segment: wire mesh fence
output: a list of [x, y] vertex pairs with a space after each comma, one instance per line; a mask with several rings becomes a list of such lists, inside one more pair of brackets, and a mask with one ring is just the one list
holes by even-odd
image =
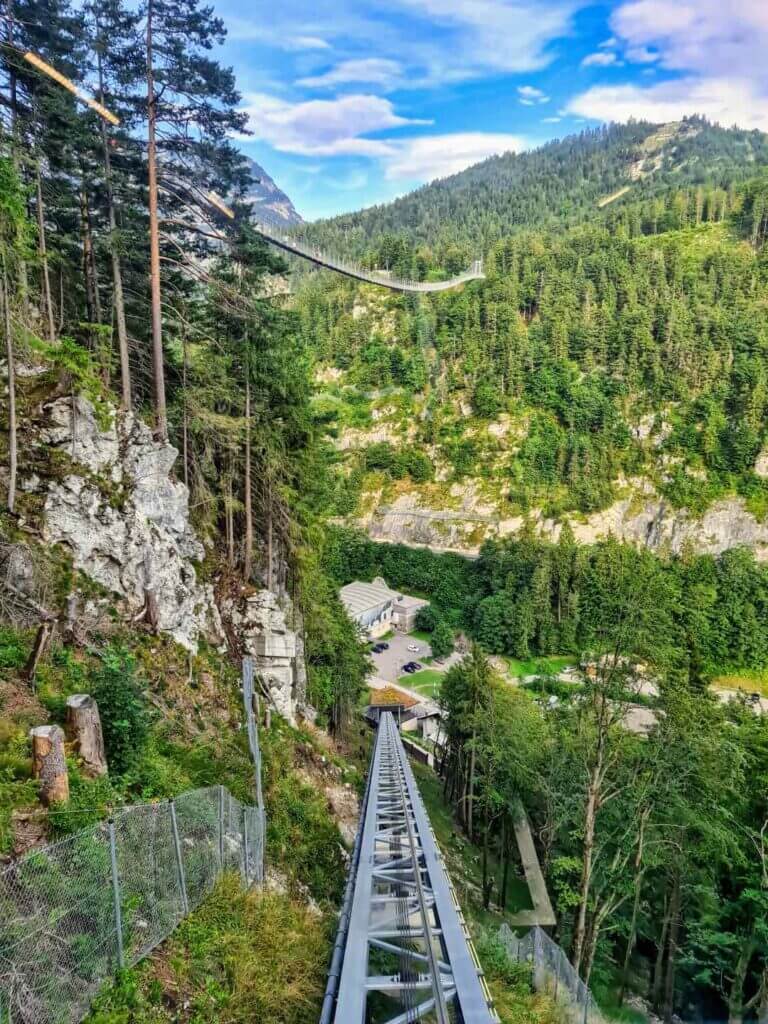
[[497, 935], [512, 960], [531, 963], [532, 969], [532, 983], [537, 991], [547, 993], [562, 1009], [566, 1018], [574, 1024], [605, 1024], [605, 1019], [587, 985], [583, 982], [563, 951], [540, 927], [534, 927], [522, 938], [518, 938], [506, 924], [502, 925]]
[[0, 1024], [71, 1024], [83, 1018], [96, 991], [120, 966], [132, 966], [167, 937], [184, 917], [201, 903], [224, 871], [238, 871], [247, 886], [262, 881], [265, 825], [263, 809], [240, 803], [222, 786], [190, 790], [172, 801], [127, 807], [108, 822], [91, 827], [64, 840], [32, 852], [0, 873]]

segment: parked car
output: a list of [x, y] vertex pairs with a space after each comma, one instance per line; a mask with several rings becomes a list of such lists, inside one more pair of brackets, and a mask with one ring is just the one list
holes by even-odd
[[419, 671], [421, 670], [423, 666], [419, 663], [414, 661], [414, 662], [410, 663], [414, 666], [414, 671]]
[[413, 662], [409, 662], [403, 665], [403, 672], [410, 674], [417, 671], [417, 664]]
[[381, 653], [388, 645], [377, 643], [372, 648], [372, 653]]
[[378, 645], [381, 651], [388, 650], [390, 645], [386, 642], [382, 642]]
[[420, 649], [418, 645], [414, 644], [409, 644], [407, 648], [409, 652], [418, 653]]

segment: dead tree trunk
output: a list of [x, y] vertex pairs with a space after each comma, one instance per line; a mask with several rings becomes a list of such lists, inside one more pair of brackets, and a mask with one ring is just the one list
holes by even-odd
[[67, 736], [74, 743], [83, 763], [85, 773], [92, 777], [102, 776], [108, 772], [101, 722], [97, 702], [88, 694], [74, 694], [67, 699]]
[[46, 651], [53, 632], [54, 623], [53, 619], [46, 619], [39, 626], [32, 649], [24, 669], [23, 674], [28, 681], [33, 682], [35, 678], [38, 666]]
[[146, 57], [148, 126], [148, 187], [150, 238], [150, 271], [153, 371], [155, 396], [156, 432], [159, 439], [164, 441], [168, 440], [168, 433], [163, 354], [158, 197], [156, 128], [157, 124], [157, 99], [155, 93], [153, 58], [153, 2], [149, 0], [147, 12]]
[[186, 323], [182, 331], [182, 350], [183, 356], [182, 379], [183, 417], [182, 422], [182, 446], [183, 468], [183, 481], [189, 492], [189, 448], [188, 441], [189, 425], [187, 391], [187, 377], [188, 365], [187, 342]]
[[17, 435], [15, 370], [10, 310], [9, 302], [10, 300], [5, 260], [3, 256], [2, 268], [1, 295], [2, 302], [8, 379], [8, 414], [9, 476], [7, 500], [7, 507], [9, 512], [14, 513], [16, 491], [17, 469]]
[[64, 732], [58, 725], [46, 725], [33, 728], [30, 733], [32, 745], [33, 769], [33, 777], [39, 780], [40, 785], [39, 796], [42, 803], [47, 806], [57, 803], [67, 802], [69, 798], [69, 783], [64, 748]]
[[44, 208], [39, 159], [35, 163], [35, 176], [37, 207], [38, 243], [39, 256], [41, 261], [43, 301], [48, 333], [48, 340], [52, 343], [55, 339], [55, 329], [47, 251]]
[[[132, 406], [131, 384], [122, 272], [117, 234], [117, 224], [112, 183], [111, 161], [106, 123], [100, 118], [104, 168], [104, 178], [110, 238], [109, 244], [112, 268], [113, 296], [121, 373], [121, 406], [128, 412]], [[99, 86], [99, 101], [104, 104], [104, 80], [100, 45], [97, 49], [97, 66]], [[100, 36], [100, 27], [97, 18], [97, 32]]]

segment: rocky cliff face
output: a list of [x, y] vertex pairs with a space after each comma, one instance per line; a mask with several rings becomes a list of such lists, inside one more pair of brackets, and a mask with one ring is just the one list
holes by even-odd
[[[699, 553], [717, 554], [741, 545], [751, 548], [759, 561], [768, 561], [768, 522], [759, 522], [746, 508], [743, 499], [734, 497], [717, 501], [699, 518], [668, 505], [646, 480], [630, 481], [629, 495], [617, 501], [608, 508], [584, 518], [572, 517], [569, 521], [577, 541], [586, 544], [611, 536], [623, 541], [650, 548], [660, 554], [679, 554], [685, 547]], [[479, 499], [469, 484], [454, 510], [432, 509], [421, 504], [417, 493], [403, 494], [390, 506], [376, 508], [359, 522], [373, 539], [401, 543], [476, 556], [484, 540], [490, 537], [517, 536], [526, 522], [531, 522], [539, 536], [556, 541], [562, 526], [534, 509], [527, 517], [499, 518]]]
[[113, 416], [110, 424], [99, 424], [92, 405], [84, 399], [59, 398], [45, 409], [50, 425], [43, 431], [43, 443], [70, 456], [73, 470], [49, 485], [44, 507], [43, 532], [45, 542], [65, 544], [71, 553], [73, 566], [123, 602], [129, 615], [138, 615], [144, 609], [156, 619], [157, 628], [193, 652], [201, 636], [220, 643], [224, 636], [211, 585], [198, 582], [195, 563], [203, 559], [204, 551], [189, 523], [187, 487], [170, 476], [178, 453], [169, 443], [155, 441], [148, 427], [134, 415]]
[[[96, 628], [106, 620], [108, 607], [117, 605], [123, 618], [149, 620], [158, 631], [167, 634], [193, 653], [202, 638], [219, 645], [225, 644], [224, 617], [238, 648], [254, 657], [256, 669], [277, 711], [293, 722], [306, 703], [306, 676], [301, 619], [288, 600], [265, 590], [249, 591], [246, 596], [217, 603], [212, 585], [199, 579], [199, 564], [206, 554], [190, 523], [187, 487], [172, 476], [178, 453], [169, 443], [156, 441], [148, 427], [136, 416], [111, 410], [106, 417], [98, 416], [92, 404], [83, 398], [63, 397], [46, 404], [39, 445], [60, 456], [45, 461], [62, 463], [66, 469], [54, 479], [29, 478], [21, 484], [26, 490], [40, 493], [43, 498], [42, 535], [46, 545], [64, 545], [75, 568], [92, 582], [80, 596], [78, 615], [86, 624]], [[14, 558], [5, 562], [5, 573], [18, 566], [16, 585], [29, 590], [31, 564], [20, 547]]]
[[252, 655], [256, 673], [261, 679], [263, 689], [268, 693], [276, 710], [294, 725], [298, 713], [306, 715], [306, 672], [301, 618], [286, 595], [281, 597], [268, 590], [260, 590], [235, 599], [229, 599], [222, 605], [222, 611], [235, 630], [244, 653]]

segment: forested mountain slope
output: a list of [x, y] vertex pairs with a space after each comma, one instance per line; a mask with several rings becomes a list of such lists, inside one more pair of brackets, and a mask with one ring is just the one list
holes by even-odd
[[453, 270], [466, 265], [468, 258], [482, 255], [503, 236], [526, 227], [539, 229], [572, 224], [601, 217], [601, 203], [625, 187], [624, 201], [636, 201], [666, 194], [670, 188], [691, 185], [727, 190], [768, 163], [768, 136], [761, 132], [722, 128], [694, 116], [682, 122], [665, 125], [633, 122], [587, 130], [526, 153], [497, 155], [460, 173], [432, 183], [393, 202], [311, 225], [308, 234], [329, 250], [366, 256], [370, 262], [396, 266], [399, 270], [425, 273], [435, 261]]
[[523, 231], [493, 244], [487, 255], [487, 280], [429, 300], [412, 300], [338, 282], [306, 283], [297, 301], [304, 329], [320, 363], [315, 409], [341, 450], [335, 511], [362, 520], [374, 536], [464, 550], [476, 550], [487, 535], [519, 533], [528, 521], [543, 535], [556, 535], [559, 521], [570, 520], [578, 539], [588, 542], [609, 532], [655, 548], [682, 551], [688, 544], [713, 553], [746, 542], [762, 557], [768, 554], [766, 420], [768, 389], [768, 263], [765, 250], [768, 180], [764, 175], [728, 193], [697, 186], [672, 190], [643, 202], [616, 204], [603, 222], [584, 224], [562, 231]]

